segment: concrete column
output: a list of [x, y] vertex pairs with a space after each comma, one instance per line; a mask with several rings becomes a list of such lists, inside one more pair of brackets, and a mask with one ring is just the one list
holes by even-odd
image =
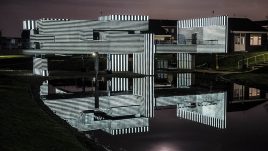
[[34, 57], [33, 60], [33, 73], [34, 75], [47, 76], [49, 75], [48, 70], [48, 60], [44, 58]]

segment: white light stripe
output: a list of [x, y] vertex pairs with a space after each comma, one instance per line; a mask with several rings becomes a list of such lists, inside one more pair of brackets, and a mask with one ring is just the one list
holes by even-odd
[[26, 30], [27, 28], [26, 21], [23, 21], [23, 29]]
[[34, 28], [34, 22], [35, 21], [31, 20], [31, 26], [33, 30]]
[[30, 23], [30, 20], [27, 20], [27, 29], [31, 30], [29, 29], [31, 29]]

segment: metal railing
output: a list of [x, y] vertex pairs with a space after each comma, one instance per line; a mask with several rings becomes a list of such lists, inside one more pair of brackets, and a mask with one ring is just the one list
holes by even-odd
[[179, 41], [179, 44], [183, 44], [190, 45], [188, 44], [192, 45], [190, 44], [199, 45], [217, 45], [218, 44], [218, 40], [205, 40], [191, 39], [184, 39], [183, 41]]
[[177, 44], [177, 40], [175, 39], [173, 40], [155, 40], [155, 44]]
[[265, 57], [268, 56], [268, 53], [264, 53], [264, 54], [257, 55], [243, 59], [239, 60], [237, 64], [238, 69], [240, 69], [244, 66], [242, 65], [246, 65], [247, 68], [248, 66], [254, 64], [252, 65], [256, 65], [258, 63], [264, 62], [268, 61], [268, 58]]

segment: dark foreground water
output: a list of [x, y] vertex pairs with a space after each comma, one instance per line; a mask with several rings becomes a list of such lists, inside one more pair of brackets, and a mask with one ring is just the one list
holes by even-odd
[[[114, 150], [141, 151], [195, 151], [199, 150], [212, 151], [252, 151], [250, 150], [264, 151], [268, 150], [268, 111], [267, 92], [253, 87], [248, 87], [237, 83], [227, 82], [217, 77], [205, 75], [200, 75], [189, 73], [184, 74], [160, 75], [155, 77], [133, 78], [114, 78], [108, 79], [100, 77], [98, 89], [96, 87], [94, 78], [57, 80], [51, 81], [45, 81], [40, 90], [41, 97], [46, 105], [58, 115], [74, 127], [91, 135], [95, 140], [104, 144]], [[96, 89], [98, 90], [98, 96], [95, 95]], [[99, 101], [96, 109], [96, 99]]]

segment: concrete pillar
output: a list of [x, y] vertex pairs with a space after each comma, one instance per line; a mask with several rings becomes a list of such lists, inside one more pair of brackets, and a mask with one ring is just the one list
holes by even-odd
[[38, 57], [34, 57], [33, 60], [33, 73], [34, 75], [47, 76], [49, 75], [48, 70], [48, 60], [44, 58]]
[[49, 91], [48, 90], [48, 81], [46, 81], [48, 80], [44, 81], [40, 87], [40, 96], [44, 96], [48, 95]]

